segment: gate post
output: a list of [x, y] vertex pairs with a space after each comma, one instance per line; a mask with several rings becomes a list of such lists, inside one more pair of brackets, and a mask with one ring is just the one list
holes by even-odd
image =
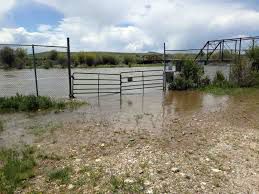
[[70, 40], [71, 39], [67, 38], [67, 58], [68, 62], [67, 60], [68, 70], [69, 86], [69, 96], [70, 100], [72, 98], [74, 98], [72, 87], [71, 74], [71, 60], [70, 45]]
[[166, 43], [164, 43], [164, 47], [163, 60], [164, 65], [163, 80], [163, 91], [166, 91]]
[[34, 45], [32, 45], [32, 49], [33, 59], [34, 72], [35, 78], [36, 94], [38, 96], [39, 96], [38, 85], [37, 70], [36, 64], [35, 51]]

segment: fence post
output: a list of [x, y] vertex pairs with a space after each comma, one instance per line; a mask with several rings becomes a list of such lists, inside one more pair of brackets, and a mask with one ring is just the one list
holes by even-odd
[[67, 38], [67, 58], [68, 62], [67, 60], [68, 70], [69, 86], [69, 98], [74, 98], [72, 87], [71, 74], [71, 60], [70, 45], [70, 40], [71, 39]]
[[36, 94], [38, 96], [39, 96], [38, 85], [37, 70], [36, 64], [35, 51], [34, 45], [32, 45], [32, 49], [33, 59], [34, 72], [35, 78]]
[[144, 93], [145, 84], [144, 81], [144, 72], [142, 70], [142, 76], [143, 88], [143, 95]]
[[100, 74], [98, 72], [98, 99], [100, 96]]
[[163, 56], [164, 66], [163, 81], [163, 90], [166, 91], [166, 43], [164, 43], [164, 51]]
[[120, 72], [120, 98], [122, 95], [122, 76]]

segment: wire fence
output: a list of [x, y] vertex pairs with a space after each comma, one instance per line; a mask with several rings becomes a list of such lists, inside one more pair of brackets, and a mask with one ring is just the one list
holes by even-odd
[[69, 80], [71, 73], [67, 72], [70, 66], [70, 60], [69, 37], [67, 40], [67, 46], [32, 45], [12, 44], [0, 44], [0, 96], [13, 96], [17, 94], [25, 95], [29, 95], [31, 94], [44, 96], [45, 95], [53, 97], [67, 97], [69, 93], [70, 84]]

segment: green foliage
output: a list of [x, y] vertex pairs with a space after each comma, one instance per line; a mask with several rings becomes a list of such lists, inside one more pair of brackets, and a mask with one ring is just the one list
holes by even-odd
[[101, 58], [103, 59], [103, 63], [105, 64], [114, 65], [118, 65], [119, 64], [119, 60], [116, 56], [110, 55], [105, 55]]
[[234, 65], [233, 66], [231, 70], [230, 78], [233, 83], [241, 87], [251, 87], [258, 86], [259, 84], [259, 72], [253, 69], [252, 64], [249, 62], [245, 60], [243, 60], [239, 63]]
[[192, 88], [195, 88], [199, 86], [203, 75], [203, 72], [200, 66], [196, 63], [192, 61], [188, 60], [183, 63], [182, 72], [176, 77], [174, 79], [169, 85], [169, 89], [172, 90], [184, 90]]
[[34, 168], [36, 164], [34, 157], [34, 150], [30, 147], [26, 147], [25, 149], [20, 152], [12, 150], [1, 150], [0, 153], [0, 189], [1, 193], [14, 193], [17, 187], [24, 185], [24, 181], [29, 179], [33, 177], [34, 175]]
[[86, 62], [86, 64], [91, 67], [92, 65], [93, 67], [96, 63], [96, 56], [92, 54], [88, 54], [85, 56]]
[[173, 82], [169, 84], [169, 90], [186, 90], [190, 88], [193, 88], [194, 87], [194, 83], [191, 79], [187, 79], [183, 76], [179, 76], [175, 78]]
[[0, 58], [1, 62], [4, 66], [4, 68], [12, 68], [14, 67], [15, 59], [15, 54], [14, 50], [8, 47], [5, 47], [1, 49], [0, 52]]
[[33, 95], [25, 96], [24, 96], [17, 94], [16, 96], [10, 97], [1, 97], [0, 100], [0, 112], [14, 112], [16, 111], [20, 112], [24, 111], [26, 112], [42, 110], [53, 109], [63, 109], [66, 107], [66, 103], [62, 101], [56, 101], [48, 97], [40, 96], [38, 97]]
[[132, 56], [126, 55], [123, 60], [123, 63], [127, 65], [132, 65], [130, 64], [136, 63], [136, 58]]
[[48, 59], [53, 60], [57, 60], [58, 58], [58, 52], [56, 50], [52, 50], [52, 52], [51, 50], [48, 56]]
[[70, 175], [72, 171], [72, 169], [68, 167], [64, 167], [66, 168], [58, 169], [53, 169], [50, 173], [49, 171], [48, 176], [50, 181], [57, 180], [61, 182], [61, 184], [63, 184], [68, 183], [68, 182], [70, 179]]
[[57, 62], [60, 66], [61, 65], [62, 68], [65, 68], [67, 65], [67, 59], [64, 54], [59, 54], [58, 57]]

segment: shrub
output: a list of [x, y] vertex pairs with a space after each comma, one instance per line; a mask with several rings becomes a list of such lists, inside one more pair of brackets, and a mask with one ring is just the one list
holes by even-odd
[[188, 79], [187, 79], [183, 76], [179, 76], [175, 78], [173, 82], [169, 84], [169, 89], [172, 90], [186, 90], [190, 88], [193, 88], [194, 86], [194, 82], [192, 80]]
[[79, 52], [77, 55], [78, 60], [79, 64], [86, 64], [86, 60], [85, 53], [83, 52]]
[[256, 46], [255, 45], [254, 50], [251, 46], [246, 53], [247, 57], [251, 60], [252, 65], [252, 69], [258, 71], [259, 71], [259, 46]]
[[207, 76], [203, 78], [200, 80], [200, 85], [201, 87], [205, 87], [211, 84], [211, 81], [209, 77]]
[[63, 54], [59, 54], [61, 55], [58, 55], [58, 64], [61, 65], [62, 68], [65, 68], [67, 64], [67, 59]]
[[181, 73], [169, 84], [169, 89], [181, 90], [185, 90], [191, 88], [195, 88], [199, 86], [200, 84], [203, 73], [203, 72], [200, 66], [196, 63], [192, 61], [188, 60], [186, 61], [184, 61]]
[[92, 54], [88, 54], [85, 56], [87, 65], [90, 66], [90, 67], [95, 65], [96, 61], [96, 56], [95, 56]]
[[233, 83], [241, 87], [247, 87], [258, 86], [259, 80], [258, 76], [259, 74], [256, 70], [253, 69], [252, 64], [252, 63], [246, 60], [241, 60], [241, 62], [237, 64], [234, 65], [231, 70], [230, 78]]
[[101, 58], [103, 58], [103, 64], [116, 65], [120, 64], [119, 63], [119, 61], [117, 57], [115, 56], [109, 55], [105, 55]]
[[136, 60], [134, 56], [130, 56], [126, 55], [128, 56], [124, 56], [123, 61], [124, 64], [128, 65], [132, 64], [136, 62]]
[[36, 164], [34, 157], [34, 151], [31, 147], [27, 147], [20, 152], [12, 150], [1, 150], [0, 153], [0, 159], [1, 163], [0, 168], [0, 187], [1, 193], [13, 193], [16, 189], [18, 187], [23, 185], [25, 180], [27, 180], [33, 177], [34, 175], [34, 168]]
[[4, 66], [4, 68], [10, 68], [14, 67], [15, 59], [15, 54], [14, 50], [8, 47], [5, 47], [1, 49], [0, 52], [0, 59], [2, 63]]
[[48, 59], [53, 60], [57, 60], [58, 58], [58, 52], [56, 50], [52, 50], [52, 52], [51, 50], [48, 56]]
[[68, 182], [70, 178], [70, 174], [72, 170], [71, 168], [67, 167], [66, 168], [60, 169], [55, 169], [48, 174], [49, 180], [57, 180], [61, 181], [62, 185], [63, 184]]

